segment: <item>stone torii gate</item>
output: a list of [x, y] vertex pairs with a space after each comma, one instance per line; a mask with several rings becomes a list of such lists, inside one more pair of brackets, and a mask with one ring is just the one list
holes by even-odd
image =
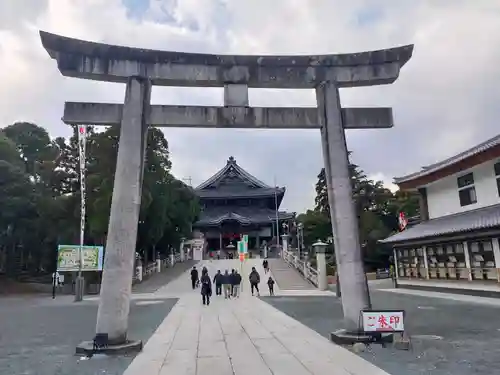
[[[360, 311], [371, 306], [359, 243], [358, 222], [353, 203], [348, 164], [348, 156], [344, 129], [389, 128], [393, 126], [392, 108], [340, 108], [339, 88], [392, 84], [398, 77], [402, 66], [412, 57], [413, 45], [383, 50], [350, 54], [298, 56], [256, 56], [199, 54], [139, 49], [78, 40], [40, 31], [42, 45], [56, 62], [63, 76], [127, 84], [124, 104], [81, 103], [69, 102], [65, 105], [63, 121], [68, 124], [121, 125], [120, 137], [97, 322], [96, 333], [108, 333], [110, 344], [120, 345], [127, 342], [128, 316], [139, 210], [147, 131], [149, 126], [163, 127], [285, 129], [320, 129], [333, 231], [335, 239], [336, 257], [342, 289], [342, 300], [345, 330], [357, 333]], [[156, 105], [150, 105], [151, 85], [195, 87], [224, 87], [224, 107]], [[318, 108], [249, 108], [248, 93], [248, 88], [316, 89]]]

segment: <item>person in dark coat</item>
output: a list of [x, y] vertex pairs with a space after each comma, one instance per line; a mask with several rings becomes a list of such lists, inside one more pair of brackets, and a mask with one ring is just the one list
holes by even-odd
[[240, 275], [236, 270], [234, 274], [233, 285], [233, 297], [239, 298], [239, 292], [242, 279], [241, 275]]
[[234, 292], [235, 278], [235, 269], [233, 269], [232, 268], [231, 273], [229, 276], [229, 281], [231, 286], [230, 295], [231, 296], [233, 296]]
[[269, 290], [269, 292], [270, 296], [274, 296], [274, 286], [275, 282], [270, 275], [269, 278], [267, 282]]
[[214, 277], [213, 282], [215, 284], [216, 290], [216, 294], [217, 296], [222, 295], [222, 291], [223, 277], [220, 270], [219, 269]]
[[207, 305], [207, 307], [210, 303], [210, 298], [212, 294], [212, 286], [210, 277], [208, 276], [208, 272], [205, 268], [202, 272], [202, 276], [200, 280], [201, 286], [201, 292], [203, 305]]
[[194, 265], [191, 271], [191, 279], [192, 287], [193, 291], [196, 287], [196, 285], [198, 280], [199, 274], [198, 276], [198, 271]]
[[225, 272], [223, 276], [223, 286], [225, 299], [227, 299], [231, 297], [231, 278], [228, 272], [228, 270], [225, 270]]
[[258, 285], [259, 285], [260, 281], [260, 276], [255, 267], [252, 267], [252, 270], [249, 276], [249, 279], [251, 287], [252, 297], [254, 294], [254, 288], [256, 291], [258, 296], [260, 296], [260, 293]]
[[264, 259], [263, 264], [264, 272], [267, 274], [269, 270], [268, 261], [267, 259]]

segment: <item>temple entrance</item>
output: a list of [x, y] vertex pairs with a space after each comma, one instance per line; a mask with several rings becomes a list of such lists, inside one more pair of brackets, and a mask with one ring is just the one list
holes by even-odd
[[[102, 103], [66, 103], [63, 121], [68, 124], [120, 125], [120, 136], [114, 185], [129, 188], [113, 191], [96, 331], [109, 334], [109, 342], [122, 344], [126, 342], [129, 310], [122, 307], [130, 302], [130, 286], [133, 270], [129, 266], [134, 261], [141, 192], [148, 126], [172, 127], [310, 129], [320, 129], [323, 155], [335, 244], [341, 285], [349, 294], [349, 298], [342, 301], [345, 327], [350, 332], [359, 332], [359, 312], [371, 306], [361, 254], [358, 220], [353, 202], [345, 129], [388, 128], [393, 126], [392, 108], [342, 108], [338, 89], [343, 88], [391, 84], [399, 77], [401, 68], [412, 57], [413, 45], [381, 50], [339, 55], [237, 56], [200, 54], [147, 50], [93, 43], [52, 34], [40, 31], [43, 46], [65, 76], [127, 84], [124, 104]], [[245, 225], [260, 225], [262, 230], [276, 221], [286, 220], [277, 213], [285, 188], [272, 187], [254, 178], [229, 160], [224, 174], [219, 173], [196, 189], [205, 210], [196, 227], [213, 230], [226, 220], [235, 220]], [[203, 87], [224, 87], [224, 105], [216, 107], [196, 106], [150, 105], [151, 85]], [[248, 88], [301, 89], [315, 89], [318, 107], [253, 107], [249, 105]], [[246, 210], [248, 200], [262, 200], [262, 205], [255, 205], [253, 213]], [[227, 204], [223, 211], [220, 204], [211, 205], [217, 201]], [[234, 186], [245, 186], [244, 193]]]

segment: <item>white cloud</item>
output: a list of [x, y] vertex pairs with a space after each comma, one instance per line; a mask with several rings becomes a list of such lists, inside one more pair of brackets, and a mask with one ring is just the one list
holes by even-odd
[[[396, 0], [237, 0], [204, 0], [202, 8], [196, 0], [168, 1], [151, 0], [149, 9], [138, 18], [118, 0], [2, 0], [0, 5], [0, 122], [2, 126], [21, 120], [33, 121], [48, 128], [53, 136], [68, 134], [68, 129], [60, 121], [64, 100], [121, 102], [124, 95], [124, 86], [61, 77], [54, 62], [41, 47], [38, 35], [40, 29], [83, 39], [148, 48], [198, 52], [259, 54], [355, 52], [415, 43], [414, 56], [403, 69], [400, 79], [390, 86], [342, 90], [343, 105], [392, 106], [395, 114], [396, 128], [386, 130], [350, 131], [348, 135], [349, 149], [353, 151], [353, 159], [370, 176], [379, 176], [389, 185], [394, 175], [403, 175], [470, 146], [498, 133], [500, 84], [500, 3], [489, 0], [455, 0], [407, 2]], [[170, 144], [174, 171], [181, 178], [191, 176], [195, 185], [223, 166], [228, 156], [234, 155], [242, 166], [271, 184], [275, 175], [279, 185], [287, 185], [286, 208], [301, 211], [313, 205], [315, 180], [323, 162], [318, 132], [297, 131], [201, 130], [165, 129]], [[222, 90], [154, 88], [153, 103], [222, 104]], [[262, 90], [250, 92], [251, 103], [259, 105], [315, 105], [313, 92], [289, 92]]]

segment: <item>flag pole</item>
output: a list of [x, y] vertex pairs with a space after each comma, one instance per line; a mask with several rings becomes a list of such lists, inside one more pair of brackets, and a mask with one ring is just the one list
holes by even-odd
[[87, 127], [86, 125], [78, 125], [78, 143], [79, 153], [80, 175], [81, 210], [80, 211], [80, 231], [78, 271], [78, 275], [75, 284], [75, 302], [83, 301], [84, 289], [83, 266], [83, 250], [84, 242], [85, 220], [86, 207], [85, 202], [86, 201], [85, 196], [86, 191], [85, 186], [86, 156], [86, 149]]

